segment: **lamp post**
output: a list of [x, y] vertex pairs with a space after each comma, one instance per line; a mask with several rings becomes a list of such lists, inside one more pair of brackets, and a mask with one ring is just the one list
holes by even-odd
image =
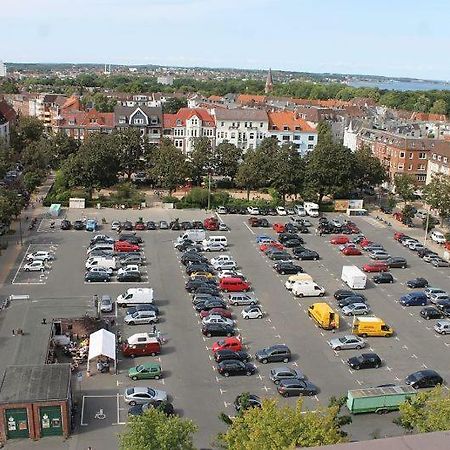
[[425, 246], [427, 238], [429, 222], [430, 215], [430, 211], [431, 207], [430, 206], [427, 210], [427, 214], [425, 226], [425, 230], [423, 244]]
[[210, 210], [211, 196], [211, 170], [208, 170], [208, 201], [207, 208], [208, 212]]
[[[19, 231], [20, 245], [23, 246], [23, 242], [22, 227], [22, 214], [21, 216], [22, 210], [19, 214]], [[21, 198], [22, 196], [22, 194], [18, 194], [18, 197]]]

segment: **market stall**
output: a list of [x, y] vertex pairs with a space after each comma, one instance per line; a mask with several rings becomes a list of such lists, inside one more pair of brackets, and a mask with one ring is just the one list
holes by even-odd
[[114, 372], [116, 372], [116, 338], [115, 334], [110, 332], [105, 329], [101, 329], [89, 335], [89, 349], [87, 365], [87, 372], [91, 374], [91, 364], [93, 360], [95, 360], [97, 371], [102, 373], [105, 371], [109, 371], [109, 364], [113, 362], [114, 368]]

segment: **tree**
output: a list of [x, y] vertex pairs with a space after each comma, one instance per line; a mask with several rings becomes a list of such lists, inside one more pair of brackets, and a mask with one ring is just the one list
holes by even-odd
[[447, 114], [447, 107], [448, 109], [447, 102], [443, 99], [437, 99], [433, 104], [431, 108], [430, 109], [430, 113], [443, 115]]
[[39, 141], [30, 141], [23, 151], [21, 155], [21, 161], [24, 165], [27, 171], [38, 171], [45, 172], [49, 167], [54, 160], [54, 150], [52, 146], [51, 141], [47, 139], [42, 137]]
[[250, 191], [259, 187], [260, 179], [258, 169], [258, 156], [255, 150], [249, 149], [245, 155], [243, 161], [239, 167], [236, 177], [236, 181], [238, 185], [246, 189], [247, 195], [247, 200], [249, 200], [250, 195]]
[[123, 433], [119, 435], [120, 449], [123, 450], [194, 450], [193, 439], [193, 435], [197, 430], [198, 427], [190, 420], [180, 418], [176, 416], [168, 416], [162, 411], [157, 408], [148, 408], [142, 415], [138, 416], [130, 417]]
[[283, 204], [285, 203], [286, 195], [292, 195], [297, 194], [301, 191], [304, 175], [304, 166], [303, 161], [296, 148], [292, 145], [283, 145], [279, 150], [277, 154], [277, 164], [274, 164], [273, 169], [272, 187], [277, 190], [281, 196]]
[[212, 146], [210, 140], [206, 137], [200, 137], [198, 138], [194, 138], [193, 143], [193, 150], [190, 156], [191, 177], [195, 185], [201, 185], [203, 178], [203, 176], [209, 173], [213, 168], [213, 164], [214, 156]]
[[394, 180], [395, 188], [396, 192], [402, 199], [406, 203], [410, 202], [410, 201], [414, 200], [414, 192], [416, 188], [415, 186], [415, 182], [414, 178], [410, 175], [406, 174], [396, 174]]
[[332, 138], [331, 127], [329, 123], [323, 120], [321, 120], [318, 124], [317, 126], [318, 140], [319, 141], [326, 139], [330, 139]]
[[215, 174], [230, 177], [231, 181], [235, 179], [243, 154], [242, 150], [237, 147], [233, 144], [225, 141], [217, 145], [215, 149], [214, 156], [214, 168]]
[[163, 109], [164, 113], [170, 114], [174, 114], [178, 112], [180, 110], [179, 109], [187, 107], [187, 99], [185, 98], [178, 98], [172, 97], [167, 100], [163, 105]]
[[433, 175], [431, 182], [424, 188], [424, 199], [430, 206], [438, 211], [442, 222], [444, 218], [447, 218], [450, 214], [450, 176], [440, 173]]
[[56, 162], [55, 167], [59, 167], [70, 155], [77, 152], [80, 146], [80, 142], [70, 137], [66, 134], [62, 132], [58, 132], [52, 139], [52, 143], [54, 155]]
[[169, 190], [169, 197], [173, 192], [180, 185], [184, 183], [188, 175], [188, 167], [182, 151], [175, 147], [169, 139], [162, 139], [160, 146], [155, 152], [154, 159], [154, 165], [149, 174], [158, 182], [156, 183]]
[[414, 105], [413, 109], [416, 111], [420, 112], [424, 112], [428, 111], [430, 103], [430, 100], [426, 95], [422, 94], [417, 99]]
[[228, 450], [275, 450], [299, 447], [309, 447], [339, 443], [347, 441], [340, 430], [336, 417], [339, 411], [339, 405], [313, 411], [302, 411], [303, 399], [299, 400], [295, 408], [288, 406], [279, 407], [276, 400], [264, 399], [261, 408], [250, 408], [234, 418], [227, 431], [218, 437], [219, 442], [223, 443]]
[[319, 139], [318, 143], [314, 149], [306, 156], [305, 187], [305, 192], [313, 194], [320, 205], [325, 195], [334, 196], [337, 192], [348, 191], [353, 187], [355, 174], [355, 159], [351, 150], [341, 144], [333, 143], [330, 136], [326, 134], [325, 138]]
[[362, 148], [357, 150], [354, 155], [355, 157], [355, 187], [362, 189], [366, 187], [374, 187], [387, 180], [387, 172], [378, 158], [374, 157], [371, 151], [367, 146], [363, 146]]
[[400, 405], [400, 415], [396, 422], [407, 430], [414, 430], [420, 433], [438, 431], [446, 431], [450, 429], [450, 393], [439, 386], [431, 390], [419, 392], [415, 397], [406, 401]]
[[117, 150], [117, 154], [119, 161], [119, 170], [126, 175], [129, 180], [133, 173], [143, 169], [144, 165], [144, 149], [142, 139], [138, 129], [129, 127], [129, 128], [115, 132], [112, 136]]
[[44, 127], [41, 121], [35, 117], [21, 117], [18, 122], [18, 123], [11, 134], [11, 144], [16, 151], [20, 152], [27, 145], [32, 142], [39, 141], [43, 135]]
[[88, 139], [84, 141], [77, 153], [71, 155], [62, 167], [63, 176], [67, 181], [68, 187], [84, 187], [88, 193], [90, 199], [94, 190], [112, 186], [117, 182], [117, 176], [119, 168], [119, 159], [114, 149], [114, 144], [112, 136], [99, 133], [91, 134]]

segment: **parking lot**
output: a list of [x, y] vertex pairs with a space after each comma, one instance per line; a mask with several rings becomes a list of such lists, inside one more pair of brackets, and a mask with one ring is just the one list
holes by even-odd
[[[408, 259], [408, 269], [390, 269], [396, 281], [392, 284], [376, 285], [370, 281], [364, 293], [373, 313], [394, 328], [396, 334], [390, 338], [369, 338], [366, 350], [375, 352], [384, 360], [381, 368], [355, 371], [348, 367], [347, 359], [362, 352], [355, 350], [334, 352], [326, 342], [332, 338], [351, 333], [352, 317], [341, 317], [341, 327], [335, 333], [318, 328], [307, 314], [308, 306], [318, 301], [328, 302], [336, 312], [340, 311], [333, 296], [335, 290], [345, 288], [340, 279], [343, 264], [361, 266], [370, 260], [365, 253], [361, 256], [343, 256], [336, 245], [329, 244], [330, 235], [317, 236], [314, 232], [318, 220], [313, 219], [309, 234], [303, 234], [305, 246], [320, 253], [320, 260], [298, 262], [327, 293], [322, 300], [314, 297], [296, 298], [283, 286], [288, 276], [278, 274], [272, 269], [273, 262], [260, 251], [255, 239], [259, 233], [277, 237], [271, 228], [253, 228], [248, 226], [246, 215], [220, 215], [220, 219], [229, 226], [230, 232], [213, 232], [227, 237], [229, 244], [228, 251], [251, 284], [265, 314], [262, 320], [245, 320], [241, 318], [241, 306], [232, 307], [237, 331], [246, 351], [252, 355], [261, 348], [275, 344], [286, 344], [294, 355], [289, 365], [302, 371], [319, 389], [318, 395], [304, 398], [304, 406], [313, 409], [326, 404], [331, 395], [345, 395], [348, 389], [390, 383], [401, 383], [408, 374], [422, 368], [434, 368], [446, 381], [450, 380], [450, 369], [446, 363], [450, 337], [438, 335], [433, 329], [433, 321], [425, 321], [419, 314], [421, 307], [402, 307], [396, 300], [410, 290], [405, 284], [407, 280], [420, 276], [426, 278], [431, 285], [450, 291], [449, 268], [433, 268], [393, 239], [393, 230], [370, 217], [353, 218], [355, 222], [369, 239], [381, 243], [392, 256], [402, 256]], [[159, 357], [124, 358], [119, 353], [118, 374], [96, 374], [90, 378], [85, 377], [78, 387], [82, 400], [78, 448], [85, 448], [87, 436], [95, 441], [97, 436], [115, 441], [114, 435], [126, 421], [128, 406], [123, 402], [122, 391], [129, 386], [149, 386], [167, 391], [177, 413], [190, 418], [200, 425], [195, 444], [204, 448], [210, 447], [215, 436], [224, 426], [216, 417], [222, 411], [230, 415], [236, 414], [232, 403], [238, 394], [248, 391], [261, 397], [278, 397], [281, 403], [295, 404], [296, 397], [284, 399], [276, 392], [276, 386], [269, 378], [270, 369], [281, 364], [256, 364], [257, 370], [253, 376], [224, 377], [218, 374], [211, 350], [212, 344], [220, 338], [202, 336], [199, 316], [192, 307], [191, 295], [183, 287], [188, 278], [180, 261], [181, 253], [174, 249], [173, 241], [180, 232], [165, 230], [137, 231], [142, 238], [147, 270], [142, 286], [154, 288], [155, 302], [162, 312], [158, 326], [166, 340]], [[10, 276], [11, 285], [4, 294], [28, 294], [32, 297], [27, 307], [44, 317], [80, 316], [87, 312], [93, 315], [92, 295], [110, 295], [113, 299], [136, 283], [85, 283], [83, 278], [87, 247], [93, 234], [83, 231], [61, 231], [58, 226], [50, 230], [44, 223], [29, 248], [25, 248]], [[108, 228], [112, 220], [135, 220], [143, 215], [145, 220], [202, 220], [208, 215], [203, 211], [177, 211], [152, 209], [144, 211], [99, 211], [97, 218], [100, 224], [104, 215], [107, 222], [98, 232], [114, 237], [118, 234]], [[382, 417], [374, 415], [357, 416], [349, 429], [354, 440], [402, 433], [392, 422], [393, 414]], [[35, 251], [53, 251], [55, 256], [44, 280], [40, 274], [21, 270], [27, 254]], [[161, 380], [131, 381], [127, 376], [129, 367], [148, 361], [160, 362], [163, 371]], [[123, 337], [149, 330], [151, 325], [123, 325], [124, 309], [114, 311]], [[289, 221], [289, 217], [267, 217], [271, 223]], [[79, 212], [67, 212], [68, 220], [80, 219]], [[18, 309], [26, 306], [16, 304], [6, 314], [18, 314]], [[4, 364], [16, 362], [10, 357], [5, 357]], [[33, 329], [25, 323], [23, 329]], [[33, 320], [29, 313], [27, 321]]]

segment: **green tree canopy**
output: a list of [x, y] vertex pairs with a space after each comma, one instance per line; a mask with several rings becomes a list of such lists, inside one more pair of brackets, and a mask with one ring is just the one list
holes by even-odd
[[11, 133], [11, 145], [17, 152], [21, 152], [25, 146], [33, 142], [39, 141], [43, 135], [44, 129], [43, 123], [39, 119], [35, 117], [21, 117], [18, 122], [16, 126]]
[[210, 140], [206, 137], [199, 137], [193, 139], [193, 150], [190, 155], [190, 159], [191, 177], [195, 185], [199, 185], [202, 183], [203, 177], [208, 174], [208, 172], [213, 170], [214, 164], [214, 155], [212, 147]]
[[439, 99], [435, 100], [431, 108], [430, 109], [430, 113], [437, 114], [447, 114], [448, 106], [446, 100], [442, 99]]
[[163, 105], [163, 109], [164, 113], [173, 114], [177, 113], [179, 109], [187, 107], [187, 100], [186, 98], [182, 98], [170, 97]]
[[144, 165], [144, 148], [142, 139], [139, 130], [135, 128], [129, 127], [125, 129], [117, 131], [112, 134], [112, 138], [117, 154], [119, 162], [119, 171], [126, 175], [129, 179], [133, 173], [143, 169]]
[[413, 430], [422, 433], [438, 431], [445, 431], [450, 430], [450, 393], [439, 386], [431, 390], [419, 392], [416, 396], [400, 405], [400, 417], [396, 422], [408, 430]]
[[124, 431], [119, 437], [120, 442], [119, 446], [121, 450], [195, 450], [193, 443], [193, 435], [197, 430], [197, 426], [190, 420], [180, 418], [176, 416], [166, 416], [163, 412], [156, 408], [150, 408], [139, 416], [130, 417]]
[[386, 170], [378, 158], [374, 157], [370, 149], [366, 146], [365, 146], [355, 152], [355, 187], [362, 189], [365, 187], [374, 187], [381, 184], [382, 182], [386, 181], [388, 176]]
[[339, 428], [336, 418], [339, 410], [338, 405], [314, 411], [302, 411], [302, 398], [298, 401], [296, 407], [285, 406], [279, 407], [276, 400], [263, 400], [262, 408], [249, 408], [244, 413], [239, 415], [233, 420], [227, 431], [219, 436], [219, 441], [223, 443], [228, 450], [278, 450], [293, 449], [297, 447], [309, 447], [339, 443], [347, 441]]
[[394, 180], [395, 188], [396, 192], [402, 199], [406, 204], [414, 199], [414, 192], [416, 188], [415, 183], [413, 176], [406, 174], [396, 174]]
[[249, 201], [250, 191], [259, 187], [261, 180], [259, 176], [258, 165], [258, 156], [256, 150], [250, 149], [244, 156], [243, 162], [240, 165], [236, 177], [236, 181], [238, 185], [246, 189], [247, 195], [247, 199]]
[[424, 189], [424, 198], [427, 203], [433, 208], [438, 210], [440, 215], [441, 219], [447, 218], [450, 214], [450, 176], [440, 173], [433, 176], [431, 181]]
[[233, 144], [225, 141], [216, 146], [214, 153], [214, 171], [216, 175], [226, 176], [233, 180], [237, 173], [243, 154], [242, 150], [237, 147]]

